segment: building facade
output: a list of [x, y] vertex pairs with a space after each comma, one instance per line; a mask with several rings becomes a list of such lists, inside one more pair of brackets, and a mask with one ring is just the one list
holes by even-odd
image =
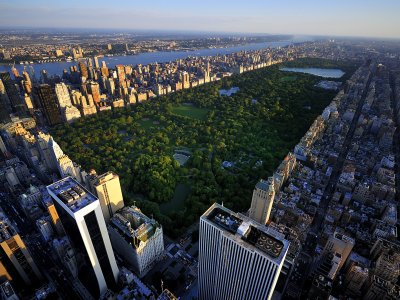
[[271, 299], [276, 284], [288, 250], [289, 242], [283, 239], [279, 233], [260, 224], [241, 214], [237, 214], [218, 204], [214, 204], [200, 217], [199, 250], [199, 268], [198, 272], [199, 292], [199, 299], [203, 300], [222, 299]]
[[76, 254], [78, 269], [78, 278], [91, 294], [96, 299], [109, 288], [114, 286], [118, 277], [119, 271], [116, 262], [99, 201], [96, 197], [89, 192], [75, 180], [70, 177], [65, 178], [46, 187], [53, 201], [56, 209], [68, 237]]

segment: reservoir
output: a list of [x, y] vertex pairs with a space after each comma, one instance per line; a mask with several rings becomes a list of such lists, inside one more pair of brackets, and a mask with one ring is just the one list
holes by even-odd
[[300, 73], [304, 73], [313, 75], [325, 78], [340, 78], [345, 74], [342, 70], [338, 69], [333, 69], [313, 68], [291, 68], [283, 67], [285, 68], [280, 68], [281, 71], [292, 72]]

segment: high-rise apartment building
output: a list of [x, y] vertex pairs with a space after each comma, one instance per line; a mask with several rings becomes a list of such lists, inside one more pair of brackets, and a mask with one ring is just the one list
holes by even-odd
[[83, 62], [79, 62], [79, 68], [82, 78], [83, 76], [86, 80], [88, 78], [89, 74], [88, 75], [88, 70], [87, 65]]
[[41, 279], [42, 277], [26, 246], [20, 236], [8, 222], [8, 221], [4, 219], [0, 221], [0, 276], [12, 281], [14, 274], [18, 274], [22, 279], [25, 284], [29, 285], [36, 281]]
[[131, 207], [125, 207], [116, 213], [112, 218], [108, 226], [111, 240], [113, 247], [117, 253], [133, 266], [136, 273], [141, 277], [145, 274], [163, 254], [164, 249], [163, 232], [161, 225], [153, 219], [151, 219], [142, 213], [135, 205]]
[[91, 182], [95, 193], [99, 199], [101, 207], [106, 223], [108, 223], [110, 219], [116, 211], [124, 207], [124, 203], [123, 198], [121, 187], [118, 175], [112, 172], [108, 172], [101, 175], [94, 175]]
[[245, 215], [235, 213], [220, 205], [214, 204], [200, 217], [199, 248], [199, 268], [198, 272], [199, 292], [199, 299], [271, 299], [276, 284], [288, 250], [289, 242], [283, 239], [281, 235], [275, 231], [254, 221]]
[[56, 125], [61, 123], [61, 116], [59, 112], [58, 102], [57, 97], [50, 85], [46, 84], [42, 84], [38, 86], [37, 91], [40, 102], [45, 116], [50, 126]]
[[61, 109], [63, 109], [68, 106], [70, 106], [72, 105], [68, 88], [65, 84], [66, 83], [57, 83], [55, 86], [55, 92], [57, 96], [58, 102]]
[[15, 84], [14, 80], [12, 80], [9, 73], [7, 72], [0, 72], [0, 78], [3, 84], [9, 100], [13, 111], [19, 115], [20, 116], [26, 116], [27, 112], [27, 109], [21, 96]]
[[249, 217], [261, 224], [266, 224], [269, 220], [271, 211], [275, 196], [275, 192], [274, 181], [273, 177], [271, 177], [266, 181], [262, 179], [257, 183], [253, 192], [252, 200], [251, 205], [249, 212]]
[[67, 177], [46, 187], [53, 201], [56, 209], [68, 237], [72, 245], [76, 255], [78, 270], [78, 278], [92, 295], [97, 298], [109, 288], [115, 285], [119, 272], [111, 245], [103, 215], [101, 209], [99, 200], [76, 181], [70, 177]]
[[100, 88], [98, 83], [93, 81], [90, 81], [87, 86], [88, 88], [88, 93], [90, 93], [92, 95], [94, 103], [95, 103], [97, 106], [100, 101], [100, 96], [101, 96], [100, 92]]

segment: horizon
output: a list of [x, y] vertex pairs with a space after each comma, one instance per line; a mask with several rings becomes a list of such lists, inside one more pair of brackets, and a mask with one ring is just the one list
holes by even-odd
[[287, 0], [282, 3], [267, 3], [257, 0], [245, 4], [233, 3], [226, 1], [215, 3], [209, 0], [205, 0], [201, 6], [178, 0], [171, 1], [167, 4], [160, 0], [152, 1], [152, 4], [141, 3], [137, 4], [122, 0], [119, 6], [108, 7], [109, 3], [103, 0], [96, 1], [90, 0], [84, 3], [73, 0], [69, 4], [53, 3], [48, 0], [39, 0], [34, 3], [24, 0], [17, 0], [12, 3], [0, 3], [0, 9], [3, 15], [0, 19], [0, 28], [7, 28], [14, 29], [23, 28], [36, 30], [48, 28], [63, 30], [77, 30], [81, 29], [90, 30], [168, 32], [208, 33], [214, 34], [297, 35], [332, 37], [350, 37], [396, 39], [400, 39], [400, 21], [395, 15], [400, 9], [400, 2], [392, 0], [383, 0], [378, 3], [370, 0], [364, 1], [356, 0], [351, 3], [341, 0], [331, 3], [322, 4], [315, 0], [309, 0], [298, 3], [293, 0]]

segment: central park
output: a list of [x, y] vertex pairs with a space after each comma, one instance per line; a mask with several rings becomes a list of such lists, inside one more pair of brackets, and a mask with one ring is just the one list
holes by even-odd
[[[183, 233], [187, 227], [196, 222], [201, 214], [214, 202], [221, 203], [235, 211], [247, 211], [250, 205], [253, 188], [258, 179], [270, 176], [283, 158], [300, 140], [314, 120], [332, 100], [337, 91], [315, 87], [322, 79], [313, 75], [280, 71], [280, 67], [303, 67], [336, 68], [346, 72], [342, 78], [329, 80], [344, 82], [352, 75], [357, 65], [353, 62], [347, 62], [316, 59], [300, 59], [294, 61], [224, 78], [218, 81], [156, 98], [133, 106], [100, 113], [94, 116], [81, 118], [70, 125], [66, 124], [60, 125], [52, 130], [52, 135], [69, 157], [87, 170], [94, 169], [98, 172], [114, 171], [120, 178], [126, 204], [136, 203], [146, 215], [152, 216], [162, 224], [167, 234], [174, 238]], [[234, 88], [236, 92], [229, 95], [221, 95], [220, 90]]]

